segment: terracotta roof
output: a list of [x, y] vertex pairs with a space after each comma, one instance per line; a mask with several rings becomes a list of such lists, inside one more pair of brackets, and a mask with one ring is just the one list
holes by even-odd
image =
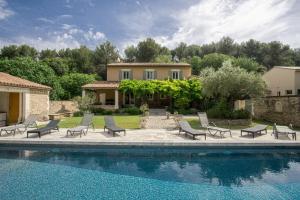
[[11, 75], [6, 73], [0, 72], [0, 86], [5, 86], [18, 87], [23, 88], [40, 89], [45, 89], [49, 90], [52, 88], [50, 87], [36, 83], [14, 76]]
[[184, 63], [112, 63], [107, 65], [110, 67], [123, 66], [141, 66], [158, 67], [177, 67], [175, 66], [180, 67], [190, 67], [190, 64]]
[[96, 81], [96, 82], [82, 86], [82, 88], [87, 89], [117, 89], [119, 86], [119, 82], [117, 81]]

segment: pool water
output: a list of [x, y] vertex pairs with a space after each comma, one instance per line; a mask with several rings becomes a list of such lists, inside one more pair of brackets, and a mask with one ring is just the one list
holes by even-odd
[[108, 149], [103, 152], [94, 151], [39, 150], [0, 149], [0, 200], [23, 199], [106, 199], [214, 199], [285, 199], [300, 199], [300, 150], [280, 150], [241, 151], [219, 150], [215, 152], [195, 150], [191, 153], [177, 154], [172, 150], [170, 154], [151, 153], [137, 154], [128, 152], [122, 153], [110, 153]]

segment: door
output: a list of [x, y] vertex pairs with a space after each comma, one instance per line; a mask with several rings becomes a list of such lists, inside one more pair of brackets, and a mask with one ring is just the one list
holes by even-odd
[[99, 100], [101, 104], [102, 105], [106, 105], [106, 94], [104, 93], [100, 93], [99, 96]]
[[18, 93], [9, 93], [9, 108], [8, 121], [10, 124], [13, 123], [17, 123], [19, 118], [20, 102], [20, 94]]

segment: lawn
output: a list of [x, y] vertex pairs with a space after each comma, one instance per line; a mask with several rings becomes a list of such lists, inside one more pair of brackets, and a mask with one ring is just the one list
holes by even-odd
[[[128, 129], [136, 129], [140, 128], [140, 117], [139, 115], [135, 115], [133, 116], [114, 116], [115, 121], [118, 126]], [[79, 125], [82, 118], [83, 117], [70, 117], [62, 119], [59, 125], [60, 128], [71, 128], [76, 126]], [[97, 128], [103, 128], [104, 126], [104, 117], [102, 116], [95, 116], [93, 120], [96, 129]]]

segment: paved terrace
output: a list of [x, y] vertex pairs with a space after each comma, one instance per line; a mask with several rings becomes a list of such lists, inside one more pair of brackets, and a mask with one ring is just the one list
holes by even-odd
[[50, 134], [45, 135], [39, 138], [35, 135], [32, 135], [28, 138], [26, 138], [26, 133], [22, 134], [10, 135], [3, 134], [0, 138], [0, 143], [7, 143], [42, 144], [82, 144], [86, 145], [90, 144], [129, 145], [153, 145], [157, 144], [162, 145], [195, 145], [199, 146], [214, 145], [226, 146], [232, 144], [235, 146], [243, 146], [247, 144], [251, 146], [276, 145], [285, 145], [287, 146], [292, 145], [300, 146], [300, 136], [299, 134], [296, 142], [285, 136], [281, 136], [277, 141], [271, 134], [271, 130], [269, 130], [267, 135], [258, 136], [253, 139], [250, 135], [240, 137], [240, 130], [232, 130], [232, 138], [226, 133], [225, 138], [215, 137], [209, 135], [205, 141], [203, 136], [199, 136], [196, 140], [193, 140], [189, 137], [185, 137], [184, 134], [178, 134], [178, 130], [158, 129], [149, 129], [127, 130], [126, 136], [123, 134], [116, 135], [114, 138], [111, 134], [104, 133], [103, 129], [90, 130], [87, 135], [83, 136], [80, 139], [79, 135], [73, 136], [66, 136], [66, 129], [62, 129], [58, 132], [53, 132]]

